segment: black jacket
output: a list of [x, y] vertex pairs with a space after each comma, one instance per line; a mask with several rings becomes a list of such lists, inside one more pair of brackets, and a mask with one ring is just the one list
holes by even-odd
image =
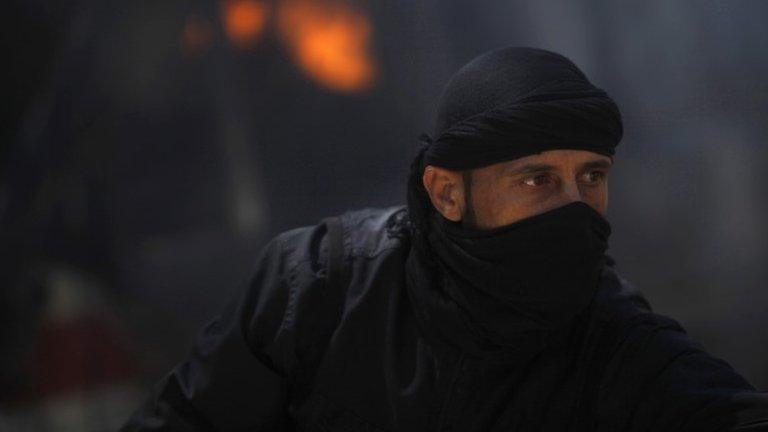
[[601, 431], [674, 431], [768, 430], [768, 395], [756, 390], [725, 362], [710, 355], [673, 320], [653, 313], [641, 293], [616, 273], [612, 259], [604, 272], [597, 296], [568, 332], [525, 365], [492, 364], [467, 356], [452, 347], [426, 338], [418, 326], [405, 288], [404, 265], [410, 246], [401, 224], [406, 209], [401, 206], [382, 209], [362, 209], [277, 235], [263, 250], [246, 290], [203, 330], [190, 355], [159, 383], [149, 401], [124, 425], [124, 431], [206, 431], [210, 430], [265, 431], [540, 431], [590, 430]]

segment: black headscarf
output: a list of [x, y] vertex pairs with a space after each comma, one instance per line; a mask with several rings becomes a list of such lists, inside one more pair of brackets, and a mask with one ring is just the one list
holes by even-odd
[[540, 350], [550, 338], [586, 307], [595, 291], [599, 274], [604, 264], [610, 225], [599, 213], [583, 202], [577, 202], [492, 230], [471, 229], [446, 219], [436, 212], [422, 184], [424, 167], [431, 165], [457, 170], [477, 168], [554, 149], [581, 149], [612, 157], [623, 133], [619, 109], [606, 92], [592, 85], [574, 63], [560, 54], [540, 49], [521, 47], [508, 47], [482, 54], [463, 67], [452, 77], [441, 96], [433, 138], [425, 134], [420, 137], [422, 145], [412, 163], [408, 187], [408, 205], [412, 243], [407, 265], [408, 289], [421, 324], [428, 333], [476, 356], [506, 362], [528, 358]]

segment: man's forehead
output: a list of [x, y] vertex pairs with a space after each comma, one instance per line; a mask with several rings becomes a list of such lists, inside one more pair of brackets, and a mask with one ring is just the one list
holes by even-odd
[[501, 174], [508, 174], [523, 171], [544, 171], [548, 169], [560, 169], [572, 167], [588, 166], [598, 168], [608, 168], [613, 164], [613, 160], [609, 157], [605, 155], [585, 150], [567, 149], [556, 149], [526, 156], [509, 161], [505, 161], [489, 166]]

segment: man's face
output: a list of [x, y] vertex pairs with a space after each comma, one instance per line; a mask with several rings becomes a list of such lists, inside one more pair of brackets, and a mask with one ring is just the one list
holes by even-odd
[[577, 201], [583, 201], [605, 216], [608, 196], [607, 178], [613, 162], [609, 157], [588, 151], [587, 150], [552, 150], [472, 170], [469, 174], [427, 165], [423, 178], [423, 183], [435, 208], [446, 218], [455, 221], [461, 221], [470, 227], [488, 229], [505, 225]]

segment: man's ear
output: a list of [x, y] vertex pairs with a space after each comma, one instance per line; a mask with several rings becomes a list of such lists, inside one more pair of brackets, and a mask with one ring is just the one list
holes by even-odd
[[447, 219], [458, 222], [462, 219], [465, 207], [463, 185], [460, 171], [454, 171], [439, 167], [428, 165], [425, 169], [422, 179], [424, 187], [427, 192], [434, 207], [439, 212]]

